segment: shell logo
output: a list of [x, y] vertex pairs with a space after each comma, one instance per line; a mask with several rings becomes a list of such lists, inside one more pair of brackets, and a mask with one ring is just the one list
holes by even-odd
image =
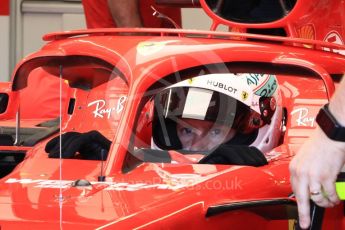
[[[311, 24], [307, 24], [297, 29], [298, 36], [299, 38], [315, 40], [315, 30], [313, 25]], [[302, 45], [307, 48], [312, 48], [312, 46], [307, 44]]]

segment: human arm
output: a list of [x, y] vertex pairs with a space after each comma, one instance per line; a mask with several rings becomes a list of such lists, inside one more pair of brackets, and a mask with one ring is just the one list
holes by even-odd
[[[321, 129], [317, 127], [311, 138], [303, 144], [290, 164], [291, 184], [297, 200], [300, 224], [302, 228], [307, 228], [310, 224], [310, 198], [318, 205], [324, 207], [332, 207], [337, 204], [339, 200], [335, 190], [335, 183], [337, 176], [345, 162], [345, 143], [334, 141], [328, 138]], [[345, 100], [344, 96], [345, 90], [345, 77], [339, 85], [334, 95], [330, 101], [329, 110], [341, 125], [345, 127]], [[315, 193], [315, 195], [310, 195], [310, 193]]]
[[143, 27], [142, 22], [139, 10], [139, 5], [138, 0], [108, 0], [108, 5], [114, 21], [115, 21], [118, 27]]

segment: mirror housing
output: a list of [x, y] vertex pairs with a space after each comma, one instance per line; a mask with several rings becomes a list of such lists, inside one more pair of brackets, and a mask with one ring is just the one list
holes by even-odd
[[14, 119], [18, 110], [19, 106], [18, 97], [18, 92], [12, 91], [12, 82], [0, 82], [0, 119], [5, 120], [10, 119]]
[[254, 24], [271, 23], [279, 20], [283, 18], [289, 14], [292, 10], [296, 4], [296, 0], [279, 0], [281, 1], [273, 0], [235, 0], [231, 1], [219, 0], [204, 0], [209, 9], [215, 13], [215, 14], [224, 19], [231, 22], [249, 24]]
[[0, 93], [0, 114], [4, 113], [7, 109], [9, 100], [9, 95], [6, 93]]
[[199, 0], [155, 0], [155, 4], [164, 6], [173, 7], [200, 7], [200, 3]]
[[213, 20], [213, 24], [211, 28], [214, 31], [219, 24], [228, 26], [232, 28], [262, 28], [260, 29], [269, 28], [284, 28], [301, 16], [309, 13], [318, 2], [309, 3], [305, 0], [236, 0], [232, 1], [222, 0], [199, 0], [200, 4], [206, 13]]

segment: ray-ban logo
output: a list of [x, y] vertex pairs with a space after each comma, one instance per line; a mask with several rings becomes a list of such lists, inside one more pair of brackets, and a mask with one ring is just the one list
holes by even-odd
[[89, 103], [88, 106], [88, 107], [93, 106], [95, 106], [95, 110], [91, 113], [93, 113], [95, 118], [102, 118], [106, 117], [106, 118], [110, 119], [112, 113], [115, 112], [118, 114], [123, 110], [124, 106], [124, 102], [125, 102], [127, 97], [125, 96], [121, 96], [123, 97], [120, 97], [116, 105], [116, 106], [108, 108], [106, 106], [106, 101], [104, 100], [97, 100]]

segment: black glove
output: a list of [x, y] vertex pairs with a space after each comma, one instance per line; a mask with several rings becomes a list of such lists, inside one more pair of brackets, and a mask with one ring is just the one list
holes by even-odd
[[[66, 133], [61, 136], [62, 140], [62, 147], [61, 145], [62, 152], [62, 158], [73, 158], [78, 151], [80, 154], [82, 159], [97, 160], [105, 160], [110, 149], [111, 141], [110, 141], [97, 131], [91, 131], [86, 133], [70, 132]], [[60, 150], [59, 143], [60, 145], [60, 137], [58, 136], [48, 142], [44, 150], [48, 153], [49, 158], [59, 158]]]
[[199, 163], [204, 164], [223, 164], [236, 165], [240, 165], [257, 166], [255, 167], [262, 166], [268, 164], [267, 160], [261, 151], [255, 147], [249, 146], [233, 145], [229, 145], [223, 144], [216, 149], [208, 155], [199, 161]]

